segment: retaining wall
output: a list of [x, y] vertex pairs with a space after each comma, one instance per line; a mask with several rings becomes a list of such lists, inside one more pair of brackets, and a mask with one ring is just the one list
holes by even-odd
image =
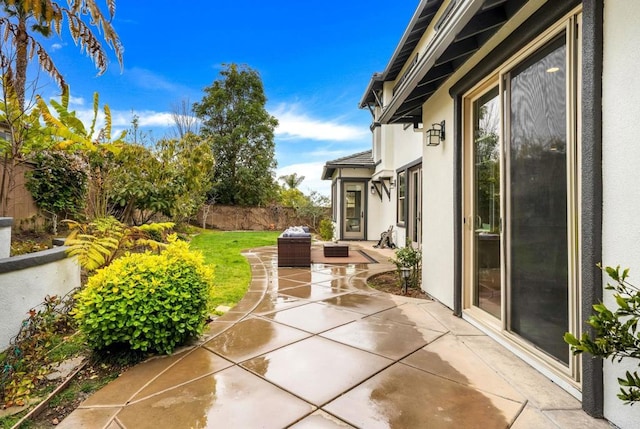
[[[0, 258], [0, 350], [4, 349], [9, 345], [11, 340], [19, 331], [22, 321], [28, 317], [29, 310], [38, 307], [47, 295], [51, 296], [55, 295], [62, 296], [67, 294], [71, 290], [80, 286], [80, 267], [74, 258], [67, 257], [64, 246], [34, 253], [9, 257], [11, 222], [8, 227], [4, 226], [6, 218], [0, 218], [0, 251], [4, 252], [5, 246], [7, 256]], [[5, 229], [10, 231], [7, 239]]]

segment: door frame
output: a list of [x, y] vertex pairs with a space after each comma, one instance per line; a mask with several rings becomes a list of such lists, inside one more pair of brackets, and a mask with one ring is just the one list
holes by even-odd
[[[602, 271], [595, 265], [602, 261], [602, 202], [603, 198], [602, 183], [602, 92], [604, 5], [603, 0], [583, 0], [582, 5], [582, 45], [580, 49], [582, 73], [578, 99], [583, 110], [578, 133], [581, 138], [580, 155], [580, 198], [578, 204], [581, 237], [579, 253], [580, 277], [580, 293], [579, 302], [583, 316], [591, 313], [592, 307], [603, 299]], [[463, 281], [464, 250], [463, 231], [466, 226], [464, 221], [463, 164], [464, 139], [463, 130], [463, 95], [484, 79], [492, 70], [496, 70], [501, 64], [520, 50], [523, 44], [542, 33], [575, 6], [558, 2], [547, 2], [540, 9], [536, 18], [519, 27], [455, 84], [450, 89], [454, 105], [454, 157], [454, 275], [454, 314], [460, 317], [467, 317], [463, 313], [464, 300]], [[581, 391], [577, 390], [539, 365], [520, 350], [483, 327], [478, 325], [485, 332], [493, 337], [581, 400], [583, 410], [594, 416], [602, 417], [604, 404], [603, 361], [598, 359], [584, 359], [581, 363], [582, 370]]]
[[[584, 245], [580, 237], [580, 220], [582, 215], [579, 202], [581, 198], [581, 178], [579, 174], [582, 158], [579, 152], [583, 143], [580, 131], [580, 103], [575, 103], [580, 97], [581, 72], [571, 67], [582, 65], [580, 48], [576, 44], [581, 40], [574, 31], [581, 26], [581, 8], [576, 8], [540, 34], [524, 48], [514, 53], [505, 61], [495, 66], [492, 73], [486, 75], [475, 85], [456, 95], [456, 107], [458, 138], [458, 156], [460, 180], [458, 187], [460, 206], [460, 229], [456, 232], [460, 245], [457, 269], [460, 288], [457, 303], [459, 315], [466, 315], [525, 355], [545, 364], [547, 369], [559, 376], [564, 387], [571, 391], [578, 392], [582, 381], [581, 360], [571, 355], [568, 367], [561, 364], [547, 354], [539, 350], [518, 335], [510, 331], [508, 273], [510, 261], [505, 252], [508, 248], [507, 225], [503, 226], [501, 253], [502, 265], [501, 279], [502, 289], [502, 316], [501, 321], [474, 307], [472, 300], [472, 246], [469, 232], [474, 225], [471, 218], [473, 201], [468, 200], [472, 194], [472, 182], [468, 176], [473, 175], [469, 165], [473, 158], [469, 152], [472, 139], [471, 107], [473, 102], [495, 85], [499, 85], [501, 103], [505, 103], [504, 76], [517, 65], [528, 59], [559, 34], [566, 32], [568, 66], [567, 97], [567, 121], [568, 145], [577, 148], [578, 153], [568, 151], [568, 170], [567, 205], [570, 206], [567, 227], [569, 231], [568, 292], [569, 319], [567, 329], [576, 335], [580, 335], [580, 305], [582, 298], [580, 289], [581, 277], [579, 267], [580, 252]], [[507, 194], [505, 187], [508, 180], [507, 167], [503, 164], [501, 216], [504, 220], [507, 207]], [[506, 162], [508, 155], [503, 137], [510, 134], [501, 125], [501, 163]], [[505, 121], [504, 104], [500, 120]]]
[[[356, 241], [361, 240], [367, 240], [368, 210], [368, 191], [369, 179], [365, 178], [341, 178], [340, 207], [340, 240], [352, 240]], [[356, 236], [347, 236], [346, 225], [346, 188], [348, 184], [358, 184], [362, 185], [361, 208], [361, 233]]]
[[408, 199], [407, 206], [408, 206], [406, 223], [407, 225], [406, 232], [407, 238], [410, 238], [413, 247], [418, 248], [422, 247], [422, 216], [424, 212], [423, 207], [423, 173], [422, 164], [407, 169], [407, 193], [406, 198]]

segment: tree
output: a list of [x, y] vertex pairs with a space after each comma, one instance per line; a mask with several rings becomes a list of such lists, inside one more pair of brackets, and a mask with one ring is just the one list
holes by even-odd
[[283, 181], [286, 186], [290, 189], [297, 189], [304, 180], [306, 176], [299, 176], [294, 171], [294, 173], [287, 175], [283, 175], [278, 178], [279, 180]]
[[[16, 178], [19, 166], [23, 165], [29, 155], [43, 149], [47, 149], [53, 144], [52, 140], [43, 130], [39, 121], [40, 114], [37, 109], [31, 109], [26, 112], [20, 106], [15, 92], [7, 83], [8, 79], [5, 72], [0, 77], [2, 85], [2, 96], [0, 100], [0, 168], [1, 172], [0, 183], [0, 216], [8, 216], [12, 208], [11, 197], [16, 187]], [[1, 71], [6, 72], [6, 64], [0, 64]]]
[[274, 131], [278, 121], [265, 110], [266, 99], [261, 79], [258, 73], [247, 66], [232, 64], [225, 67], [220, 73], [220, 78], [204, 89], [205, 94], [200, 103], [194, 103], [193, 110], [201, 122], [201, 134], [209, 139], [216, 165], [210, 197], [222, 204], [241, 205], [262, 205], [271, 201], [276, 195], [277, 185], [274, 179], [275, 157]]
[[183, 138], [189, 133], [197, 135], [199, 132], [199, 125], [198, 120], [193, 111], [192, 106], [188, 98], [186, 98], [181, 100], [179, 104], [173, 104], [171, 114], [174, 124], [174, 131], [178, 138]]
[[284, 207], [297, 208], [307, 205], [308, 203], [307, 197], [298, 189], [291, 188], [287, 188], [281, 187], [278, 195], [280, 204]]
[[40, 146], [46, 148], [47, 139], [43, 139], [37, 122], [38, 112], [26, 103], [27, 71], [29, 61], [36, 57], [41, 69], [48, 73], [64, 92], [68, 91], [63, 75], [56, 66], [52, 58], [36, 37], [49, 37], [54, 34], [61, 35], [63, 21], [67, 21], [70, 35], [74, 42], [93, 59], [100, 74], [107, 69], [108, 61], [105, 50], [92, 30], [92, 26], [99, 32], [106, 43], [114, 50], [121, 66], [123, 49], [118, 37], [110, 22], [115, 13], [115, 0], [106, 0], [108, 12], [108, 20], [94, 0], [70, 0], [62, 4], [51, 0], [0, 0], [0, 4], [4, 13], [0, 18], [0, 61], [2, 84], [2, 109], [0, 121], [6, 128], [6, 134], [0, 137], [0, 160], [3, 168], [0, 186], [0, 212], [5, 216], [10, 209], [9, 197], [15, 187], [17, 167], [25, 161], [24, 157]]
[[178, 222], [184, 221], [193, 215], [204, 201], [210, 184], [209, 180], [213, 166], [213, 161], [208, 142], [193, 134], [186, 134], [182, 139], [162, 139], [156, 143], [155, 149], [133, 144], [124, 145], [120, 153], [105, 159], [103, 168], [107, 171], [107, 179], [109, 199], [109, 212], [126, 224], [142, 224], [150, 220], [155, 214], [160, 213]]
[[311, 221], [311, 226], [314, 230], [318, 229], [319, 224], [322, 219], [326, 218], [329, 213], [329, 208], [331, 203], [329, 198], [327, 196], [323, 195], [316, 191], [311, 191], [309, 194], [304, 196], [304, 202], [296, 207], [297, 214], [302, 217], [307, 218]]
[[[49, 54], [33, 35], [49, 37], [55, 33], [61, 35], [62, 23], [67, 20], [70, 37], [94, 62], [100, 74], [107, 70], [108, 59], [104, 48], [90, 27], [93, 27], [101, 34], [104, 40], [114, 51], [121, 66], [123, 50], [120, 40], [111, 24], [115, 11], [115, 0], [107, 0], [108, 20], [105, 16], [95, 0], [70, 0], [64, 4], [50, 0], [0, 0], [5, 13], [0, 19], [0, 29], [2, 33], [3, 41], [8, 43], [0, 52], [0, 59], [3, 64], [14, 64], [9, 69], [8, 81], [16, 95], [20, 106], [24, 109], [28, 61], [37, 56], [40, 67], [52, 77], [63, 90], [66, 86], [63, 75], [57, 68]], [[8, 47], [13, 47], [14, 54], [7, 51]], [[85, 24], [84, 19], [88, 19], [89, 25]]]

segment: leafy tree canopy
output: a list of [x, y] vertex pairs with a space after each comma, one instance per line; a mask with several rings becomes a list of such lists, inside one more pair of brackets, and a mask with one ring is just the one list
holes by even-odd
[[265, 110], [266, 98], [259, 73], [247, 66], [229, 64], [220, 73], [220, 77], [204, 90], [205, 94], [200, 102], [194, 104], [193, 111], [201, 121], [201, 134], [209, 140], [216, 167], [212, 179], [212, 189], [208, 198], [220, 204], [241, 205], [265, 205], [275, 198], [278, 189], [273, 176], [276, 165], [275, 156], [274, 131], [278, 121]]

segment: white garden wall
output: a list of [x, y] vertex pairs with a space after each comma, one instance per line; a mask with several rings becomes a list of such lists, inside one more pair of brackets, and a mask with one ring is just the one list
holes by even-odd
[[12, 218], [0, 217], [0, 259], [9, 257], [10, 253], [11, 234]]
[[73, 289], [80, 286], [80, 267], [74, 258], [67, 258], [64, 246], [21, 256], [0, 258], [0, 351], [9, 346], [11, 340], [19, 331], [22, 321], [27, 318], [29, 310], [36, 307], [43, 302], [47, 295], [54, 295], [63, 296]]

